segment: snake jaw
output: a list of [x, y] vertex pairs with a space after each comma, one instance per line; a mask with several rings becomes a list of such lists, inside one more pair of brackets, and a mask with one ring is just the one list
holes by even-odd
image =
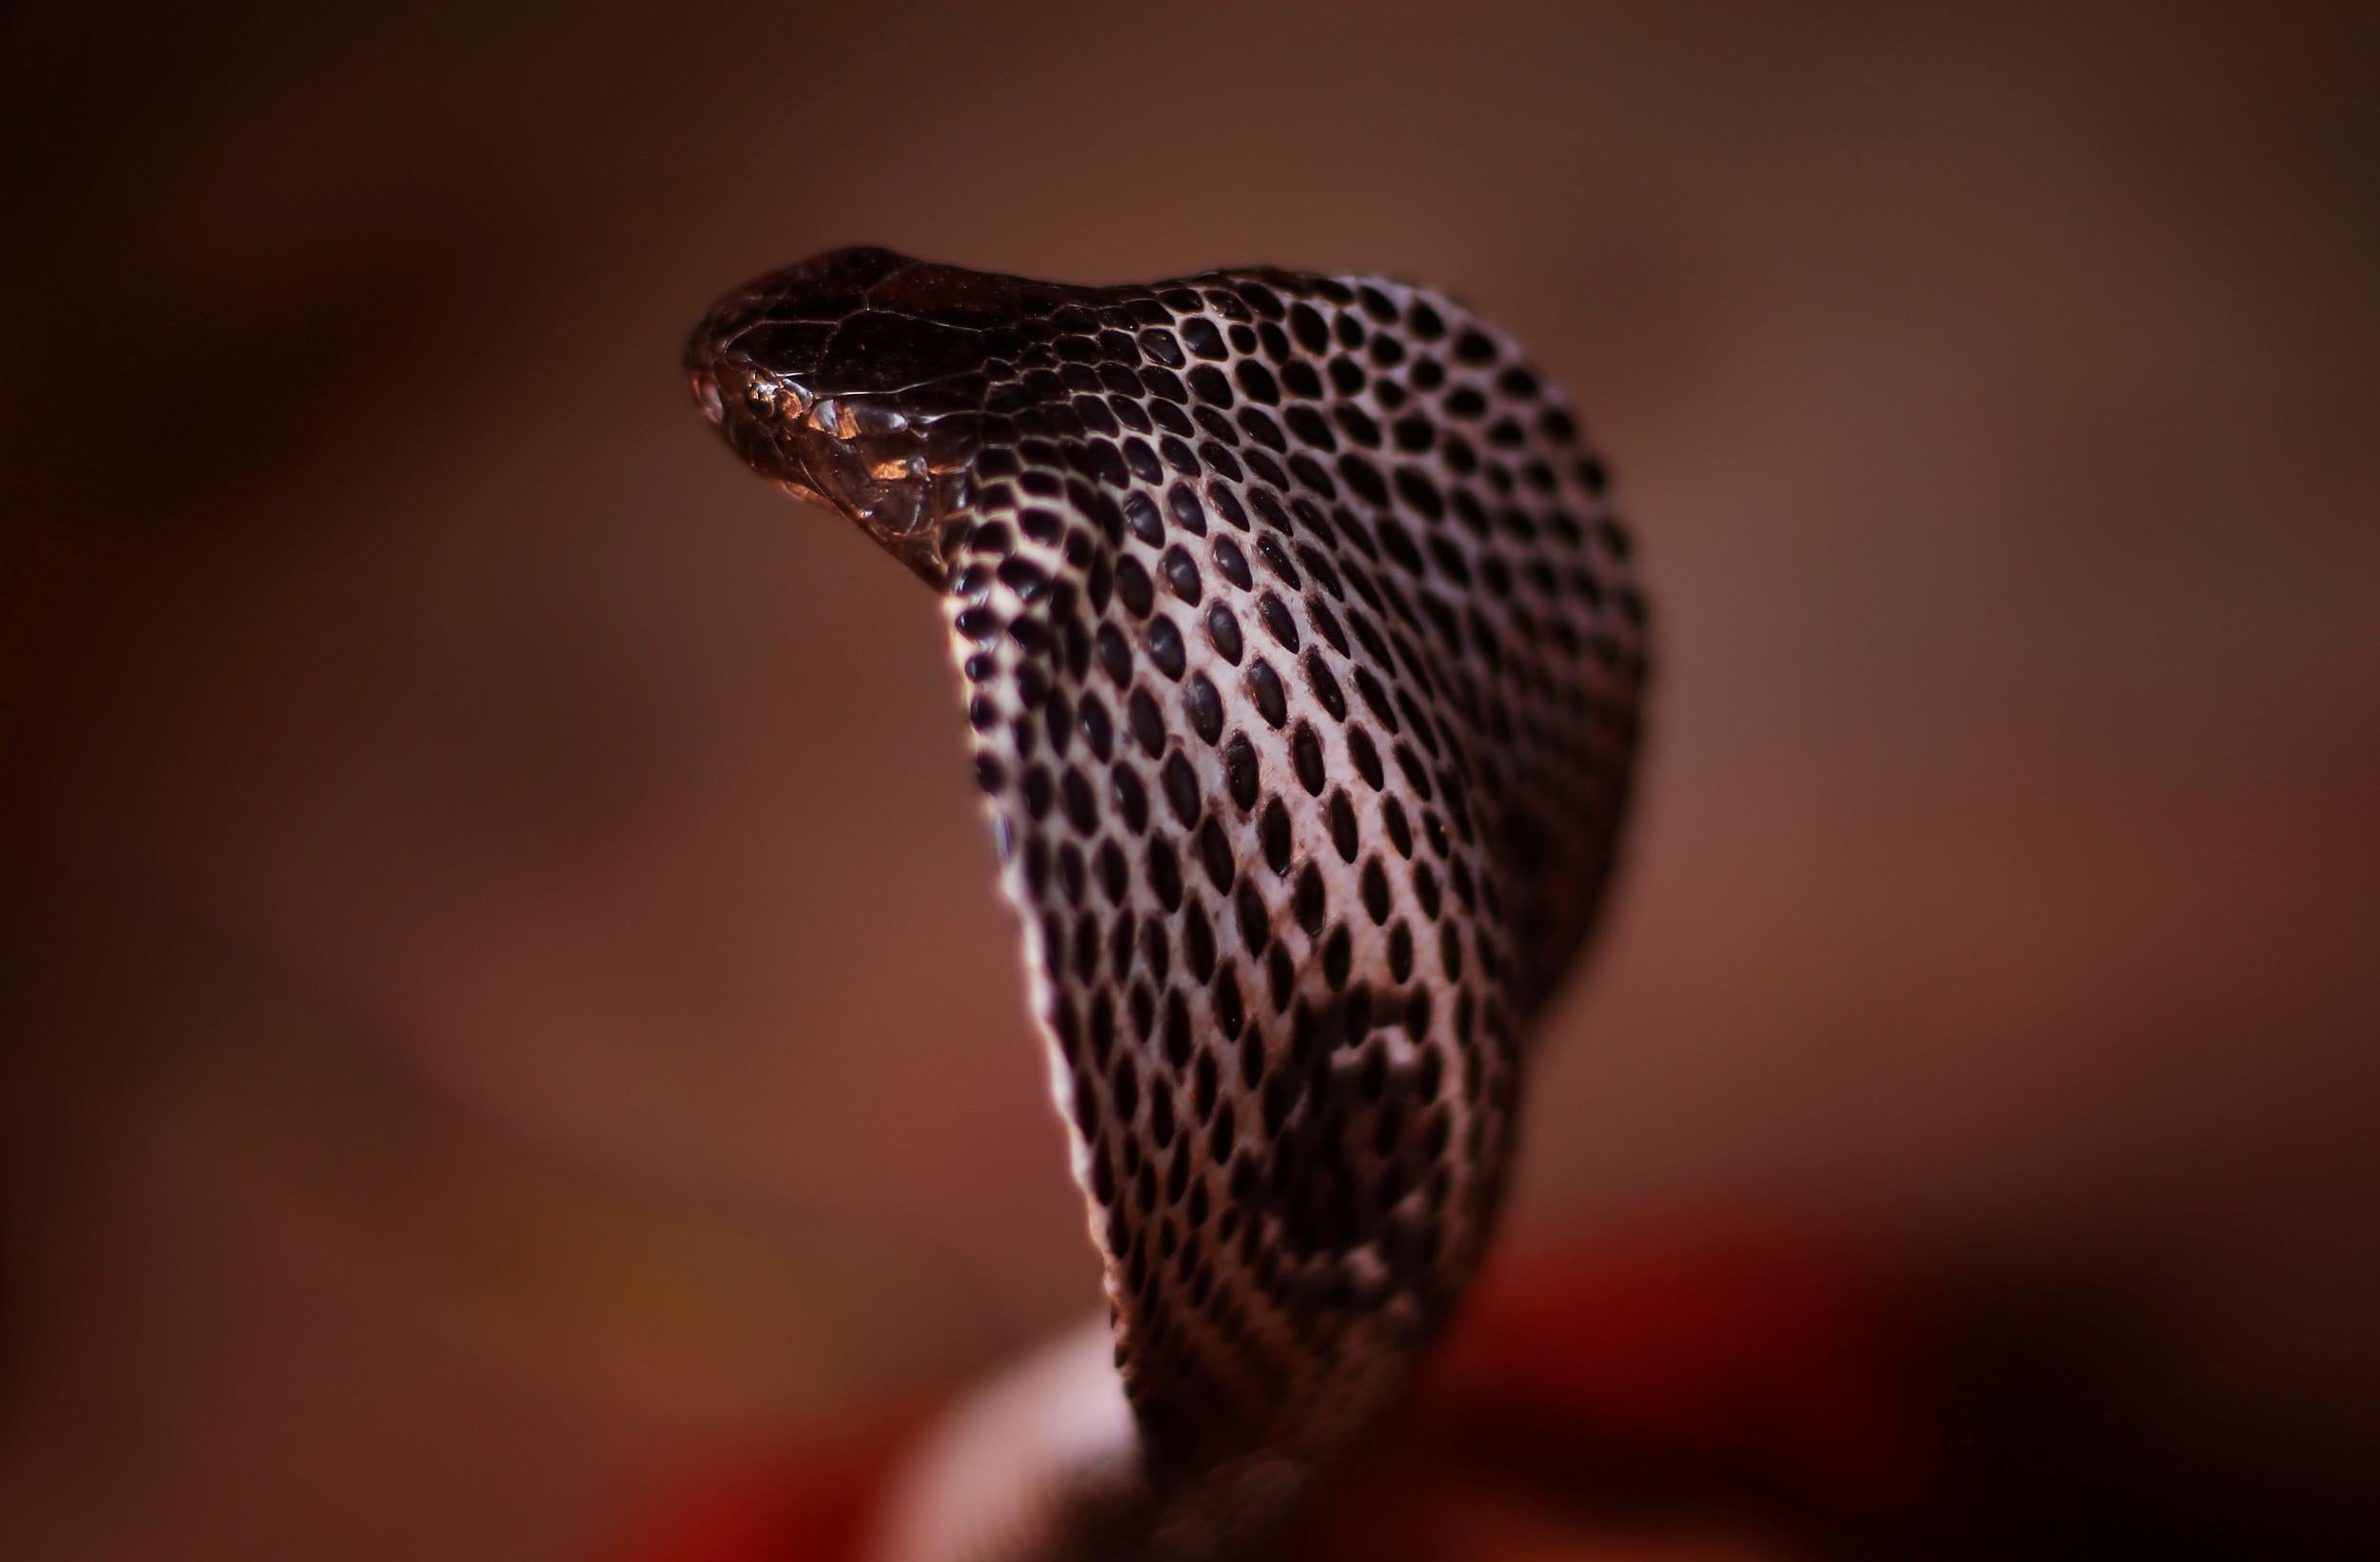
[[945, 575], [935, 543], [938, 500], [955, 497], [929, 468], [925, 444], [905, 415], [869, 395], [821, 396], [795, 375], [763, 366], [736, 347], [742, 329], [716, 332], [707, 321], [687, 351], [690, 384], [696, 404], [748, 465], [799, 499], [840, 512], [929, 583], [940, 589]]

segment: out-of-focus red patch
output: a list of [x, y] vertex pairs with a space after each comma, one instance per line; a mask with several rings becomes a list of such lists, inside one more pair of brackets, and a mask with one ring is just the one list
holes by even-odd
[[1846, 1514], [1906, 1512], [1934, 1497], [1943, 1473], [1932, 1415], [1920, 1402], [1922, 1322], [1903, 1279], [1849, 1246], [1818, 1237], [1719, 1227], [1695, 1232], [1665, 1229], [1587, 1249], [1526, 1250], [1500, 1257], [1481, 1278], [1429, 1373], [1423, 1413], [1491, 1417], [1632, 1452], [1632, 1460], [1676, 1458], [1753, 1470], [1808, 1501]]
[[927, 1412], [876, 1417], [834, 1434], [818, 1432], [769, 1436], [688, 1457], [684, 1473], [657, 1478], [658, 1497], [628, 1527], [623, 1540], [604, 1552], [604, 1562], [840, 1562], [862, 1554], [884, 1486], [902, 1456], [928, 1422]]
[[[1903, 1519], [1935, 1497], [1944, 1468], [1915, 1387], [1921, 1320], [1893, 1273], [1845, 1245], [1765, 1226], [1663, 1230], [1582, 1250], [1526, 1249], [1500, 1256], [1468, 1301], [1408, 1415], [1323, 1497], [1300, 1555], [1766, 1556], [1780, 1553], [1742, 1536]], [[790, 1437], [713, 1455], [606, 1562], [836, 1562], [861, 1554], [888, 1476], [931, 1413], [919, 1408], [832, 1437]], [[1488, 1546], [1505, 1529], [1517, 1536], [1571, 1535], [1591, 1550]]]

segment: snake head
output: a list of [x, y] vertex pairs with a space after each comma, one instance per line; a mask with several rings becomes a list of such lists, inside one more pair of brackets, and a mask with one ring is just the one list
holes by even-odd
[[1025, 282], [915, 261], [882, 247], [833, 250], [755, 280], [725, 296], [692, 332], [684, 358], [697, 403], [748, 465], [799, 497], [838, 510], [928, 583], [939, 587], [946, 576], [938, 539], [942, 523], [970, 498], [972, 441], [957, 437], [959, 418], [937, 434], [934, 425], [981, 407], [983, 365], [1002, 345], [994, 334], [1016, 318]]

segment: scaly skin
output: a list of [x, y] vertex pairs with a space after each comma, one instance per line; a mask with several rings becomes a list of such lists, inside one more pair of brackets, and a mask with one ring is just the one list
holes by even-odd
[[1030, 991], [1106, 1275], [1116, 1368], [1138, 1439], [1032, 1526], [1044, 1552], [1069, 1528], [1162, 1552], [1259, 1536], [1310, 1473], [1391, 1405], [1479, 1260], [1510, 1163], [1529, 1020], [1589, 933], [1630, 787], [1645, 664], [1643, 610], [1602, 477], [1567, 404], [1501, 333], [1446, 296], [1379, 278], [1238, 269], [1142, 287], [1076, 287], [978, 273], [856, 248], [822, 255], [729, 294], [697, 328], [686, 357], [699, 403], [754, 468], [849, 517], [943, 596], [1004, 892], [1020, 915]]

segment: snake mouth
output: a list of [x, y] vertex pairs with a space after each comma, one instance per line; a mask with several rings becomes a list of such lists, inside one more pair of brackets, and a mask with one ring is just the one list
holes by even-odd
[[940, 586], [945, 574], [935, 542], [935, 485], [928, 468], [923, 440], [906, 416], [871, 395], [819, 396], [795, 377], [763, 367], [732, 350], [717, 351], [700, 336], [688, 353], [689, 383], [697, 405], [749, 467], [773, 481], [794, 497], [839, 512], [930, 583]]

